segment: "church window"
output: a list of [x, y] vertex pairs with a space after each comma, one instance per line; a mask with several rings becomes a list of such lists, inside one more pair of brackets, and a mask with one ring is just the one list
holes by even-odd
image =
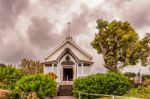
[[46, 63], [45, 66], [52, 66], [52, 64], [50, 63]]
[[54, 64], [54, 67], [57, 67], [57, 64]]
[[81, 63], [79, 63], [78, 66], [81, 66]]
[[90, 66], [90, 63], [83, 63], [83, 66]]

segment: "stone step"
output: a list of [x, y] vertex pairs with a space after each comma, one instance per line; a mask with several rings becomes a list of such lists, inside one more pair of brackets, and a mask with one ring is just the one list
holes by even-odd
[[72, 85], [60, 85], [59, 88], [58, 95], [61, 96], [69, 96], [73, 94], [72, 91], [73, 87], [72, 89]]
[[72, 96], [56, 96], [51, 99], [78, 99]]

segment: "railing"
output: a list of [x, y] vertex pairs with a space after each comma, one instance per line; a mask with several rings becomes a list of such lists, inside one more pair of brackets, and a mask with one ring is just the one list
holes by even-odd
[[77, 98], [82, 99], [81, 95], [87, 95], [94, 96], [107, 97], [111, 97], [111, 99], [120, 98], [122, 97], [124, 99], [145, 99], [143, 98], [138, 98], [132, 97], [118, 96], [113, 95], [99, 94], [87, 93], [79, 92], [78, 90], [79, 96], [79, 97]]

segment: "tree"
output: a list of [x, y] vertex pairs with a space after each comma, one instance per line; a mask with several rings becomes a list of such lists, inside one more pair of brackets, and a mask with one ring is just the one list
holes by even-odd
[[34, 61], [30, 59], [22, 59], [21, 64], [20, 63], [19, 67], [24, 70], [27, 74], [31, 74], [42, 73], [43, 71], [43, 65], [39, 62], [41, 61]]
[[146, 33], [145, 37], [139, 41], [138, 55], [140, 57], [142, 65], [145, 66], [149, 65], [148, 64], [149, 59], [148, 61], [148, 59], [150, 55], [150, 33]]
[[108, 70], [116, 72], [119, 70], [119, 62], [121, 66], [120, 67], [123, 67], [129, 65], [134, 65], [140, 61], [141, 61], [142, 65], [147, 65], [147, 59], [149, 55], [150, 57], [150, 48], [149, 44], [150, 40], [149, 34], [146, 35], [143, 39], [139, 39], [138, 35], [136, 32], [128, 22], [117, 21], [115, 20], [111, 22], [110, 23], [104, 20], [100, 19], [97, 20], [97, 25], [98, 33], [95, 34], [95, 38], [94, 39], [91, 43], [92, 47], [96, 49], [98, 53], [103, 55], [103, 60], [104, 58], [105, 65], [104, 65]]

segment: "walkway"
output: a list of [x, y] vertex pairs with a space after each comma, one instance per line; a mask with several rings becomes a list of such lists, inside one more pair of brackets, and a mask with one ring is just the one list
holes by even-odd
[[71, 96], [57, 96], [55, 97], [51, 98], [53, 99], [77, 99], [75, 97]]

